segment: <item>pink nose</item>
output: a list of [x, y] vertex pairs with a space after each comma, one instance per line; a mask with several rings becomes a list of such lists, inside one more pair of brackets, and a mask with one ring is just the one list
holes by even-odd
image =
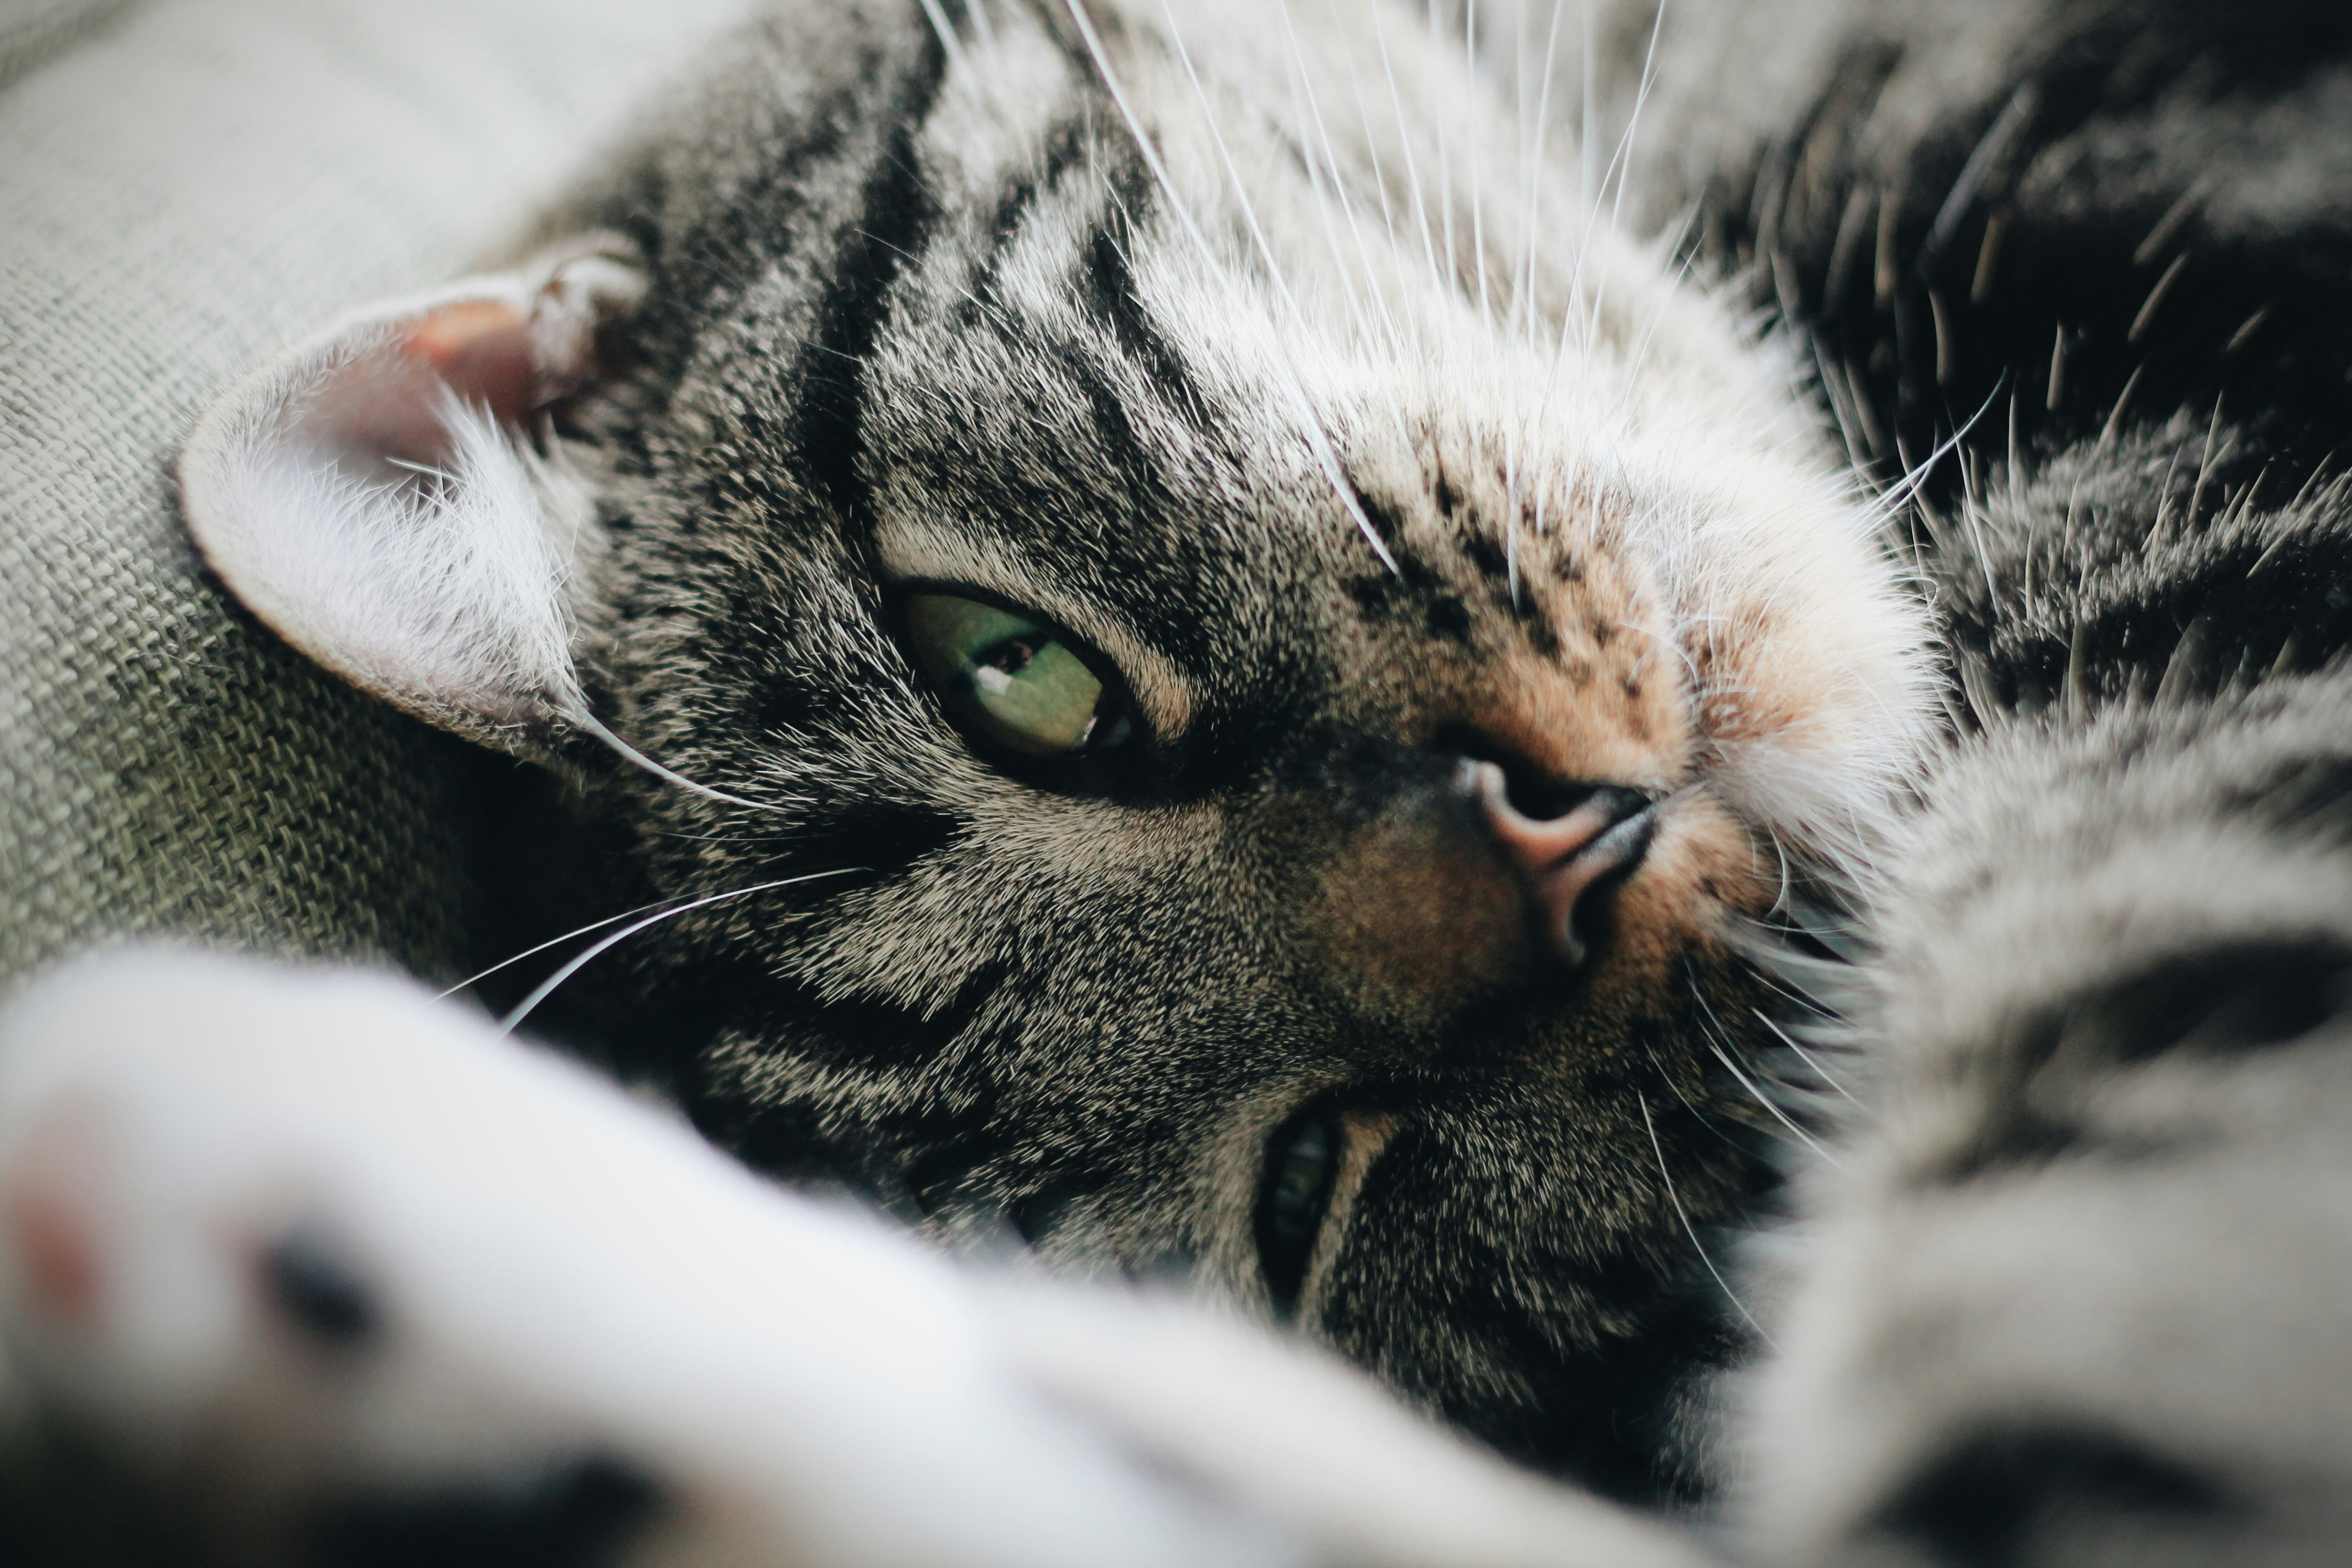
[[1543, 935], [1556, 953], [1572, 964], [1581, 964], [1589, 955], [1598, 909], [1609, 890], [1633, 873], [1647, 851], [1656, 821], [1655, 803], [1635, 790], [1600, 785], [1579, 794], [1569, 809], [1557, 816], [1530, 816], [1511, 799], [1507, 776], [1498, 764], [1475, 763], [1475, 787], [1492, 837], [1526, 880]]

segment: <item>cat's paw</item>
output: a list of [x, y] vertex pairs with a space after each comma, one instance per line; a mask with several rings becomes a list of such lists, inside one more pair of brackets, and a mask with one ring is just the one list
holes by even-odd
[[1977, 747], [1944, 783], [1909, 865], [1912, 902], [1890, 920], [1882, 1001], [1864, 1016], [1877, 1067], [1871, 1117], [1815, 1186], [1808, 1279], [1775, 1334], [1781, 1354], [1760, 1388], [1757, 1502], [1778, 1562], [1885, 1564], [2294, 1563], [2341, 1561], [2352, 1521], [2352, 863], [2337, 831], [2349, 683], [2332, 676], [2184, 716], [2126, 710], [2072, 740], [2021, 729]]
[[1003, 1564], [1285, 1561], [1280, 1545], [1143, 1476], [1013, 1382], [982, 1335], [982, 1312], [961, 1278], [878, 1224], [769, 1188], [672, 1121], [564, 1061], [498, 1040], [485, 1024], [402, 983], [362, 973], [284, 971], [188, 955], [142, 954], [88, 966], [40, 987], [8, 1017], [0, 1042], [0, 1306], [17, 1378], [77, 1439], [151, 1481], [171, 1510], [234, 1560], [353, 1563], [524, 1553], [553, 1563]]
[[230, 1560], [326, 1565], [464, 1559], [583, 1563], [997, 1565], [1235, 1563], [1684, 1564], [1696, 1557], [1675, 1538], [1601, 1504], [1517, 1474], [1423, 1426], [1352, 1373], [1169, 1302], [961, 1271], [876, 1221], [763, 1184], [670, 1119], [572, 1064], [502, 1040], [481, 1020], [384, 976], [150, 952], [95, 962], [46, 982], [0, 1021], [0, 1319], [19, 1393], [68, 1450], [102, 1458], [178, 1528]]

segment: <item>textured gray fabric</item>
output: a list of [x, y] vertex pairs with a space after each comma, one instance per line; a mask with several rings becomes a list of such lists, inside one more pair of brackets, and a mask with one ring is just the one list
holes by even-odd
[[174, 933], [273, 949], [386, 956], [429, 972], [450, 962], [459, 906], [449, 744], [322, 678], [233, 606], [197, 568], [173, 512], [170, 461], [194, 414], [227, 378], [345, 308], [457, 273], [561, 184], [638, 97], [740, 10], [735, 0], [555, 4], [551, 0], [151, 0], [81, 29], [78, 41], [0, 92], [0, 984], [73, 949], [141, 933]]
[[0, 86], [5, 86], [140, 4], [142, 0], [0, 0]]

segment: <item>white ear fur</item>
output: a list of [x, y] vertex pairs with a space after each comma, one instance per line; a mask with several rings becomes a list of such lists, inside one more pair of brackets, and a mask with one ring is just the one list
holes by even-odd
[[508, 750], [534, 750], [555, 721], [586, 718], [571, 653], [573, 622], [566, 579], [591, 522], [587, 494], [575, 479], [519, 437], [528, 419], [596, 374], [599, 330], [636, 305], [645, 285], [618, 242], [600, 237], [571, 244], [520, 268], [360, 311], [233, 385], [201, 418], [179, 461], [186, 523], [206, 560], [238, 599], [301, 652], [365, 690], [442, 727]]

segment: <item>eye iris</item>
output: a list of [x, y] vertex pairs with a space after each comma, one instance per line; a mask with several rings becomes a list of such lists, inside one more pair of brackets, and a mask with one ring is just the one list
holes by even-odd
[[918, 593], [907, 601], [907, 623], [919, 658], [956, 720], [968, 729], [1013, 750], [1041, 756], [1073, 753], [1095, 740], [1106, 696], [1103, 682], [1068, 644], [1049, 627], [1020, 614], [952, 595]]

